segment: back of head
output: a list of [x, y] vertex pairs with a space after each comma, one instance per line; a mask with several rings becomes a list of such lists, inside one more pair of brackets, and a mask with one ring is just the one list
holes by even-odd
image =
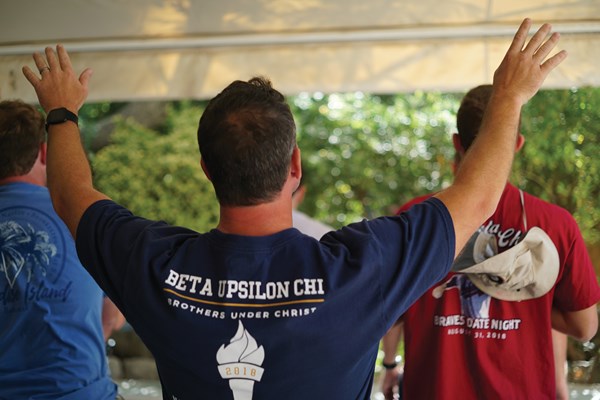
[[292, 154], [296, 143], [296, 129], [291, 111], [282, 94], [271, 87], [271, 82], [263, 78], [253, 78], [247, 82], [235, 81], [210, 101], [199, 122], [198, 133], [198, 144], [203, 161], [213, 183], [218, 200], [222, 206], [246, 206], [255, 205], [271, 201], [280, 193], [287, 178]]
[[491, 96], [492, 90], [492, 85], [487, 84], [478, 86], [469, 90], [462, 100], [457, 113], [457, 128], [461, 143], [465, 151], [471, 146], [480, 128], [485, 110]]
[[0, 180], [9, 177], [25, 175], [30, 171], [36, 161], [41, 143], [45, 142], [46, 138], [45, 125], [45, 120], [42, 114], [34, 107], [18, 100], [8, 100], [0, 102], [0, 161]]

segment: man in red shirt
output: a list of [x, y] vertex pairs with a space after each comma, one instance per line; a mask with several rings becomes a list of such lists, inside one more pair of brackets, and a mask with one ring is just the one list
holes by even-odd
[[[465, 275], [452, 272], [421, 297], [401, 318], [405, 339], [405, 360], [403, 382], [403, 398], [412, 399], [556, 399], [556, 392], [552, 334], [552, 328], [583, 342], [593, 337], [598, 327], [596, 305], [600, 298], [600, 290], [588, 253], [576, 222], [566, 210], [523, 192], [508, 182], [496, 211], [481, 227], [480, 231], [495, 236], [499, 254], [517, 244], [532, 227], [539, 227], [547, 233], [557, 249], [560, 261], [556, 283], [544, 296], [518, 301], [503, 301], [481, 290]], [[457, 117], [458, 134], [453, 135], [454, 146], [457, 152], [457, 167], [479, 130], [482, 116], [492, 91], [491, 85], [482, 85], [469, 91], [461, 103]], [[383, 388], [387, 398], [391, 398], [391, 386], [396, 380], [397, 372], [393, 367], [400, 327], [396, 324], [383, 339], [384, 343], [386, 373]], [[399, 213], [424, 200], [430, 196], [421, 196], [402, 206]], [[519, 151], [524, 143], [524, 136], [519, 133], [514, 150]]]

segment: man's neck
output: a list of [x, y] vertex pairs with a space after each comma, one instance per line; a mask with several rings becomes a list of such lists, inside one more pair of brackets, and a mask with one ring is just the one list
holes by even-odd
[[3, 185], [13, 183], [27, 183], [42, 186], [46, 186], [45, 183], [36, 178], [30, 174], [25, 175], [8, 177], [3, 179], [0, 179], [0, 185]]
[[220, 220], [217, 229], [224, 233], [234, 234], [248, 236], [264, 236], [273, 234], [292, 227], [292, 213], [291, 200], [286, 201], [280, 198], [276, 201], [253, 206], [235, 207], [220, 207]]
[[41, 152], [31, 168], [28, 172], [22, 175], [16, 175], [7, 177], [0, 180], [0, 185], [3, 185], [11, 183], [27, 183], [45, 187], [47, 186], [46, 166], [44, 161], [42, 161]]

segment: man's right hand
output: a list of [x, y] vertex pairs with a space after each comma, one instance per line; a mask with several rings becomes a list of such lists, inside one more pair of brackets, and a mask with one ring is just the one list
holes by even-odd
[[69, 55], [62, 45], [56, 45], [56, 54], [51, 47], [45, 47], [45, 57], [39, 53], [34, 53], [33, 58], [36, 66], [39, 72], [39, 76], [27, 66], [23, 67], [22, 71], [26, 78], [34, 88], [40, 104], [45, 111], [48, 112], [53, 109], [64, 107], [77, 114], [88, 95], [88, 84], [93, 71], [88, 67], [77, 77], [73, 69]]
[[559, 41], [560, 35], [555, 32], [546, 40], [547, 36], [551, 31], [551, 25], [543, 24], [527, 43], [527, 37], [532, 21], [527, 17], [520, 25], [506, 54], [494, 75], [493, 85], [495, 93], [501, 96], [515, 99], [522, 106], [535, 95], [550, 72], [560, 64], [567, 56], [567, 52], [562, 50], [550, 58], [546, 59]]
[[547, 39], [552, 27], [545, 23], [527, 42], [527, 37], [531, 24], [531, 19], [525, 19], [520, 26], [506, 54], [494, 75], [493, 88], [477, 137], [465, 155], [450, 187], [436, 195], [446, 206], [452, 218], [455, 231], [455, 256], [459, 254], [464, 245], [475, 231], [494, 213], [509, 177], [514, 156], [521, 111], [524, 104], [538, 91], [548, 74], [566, 58], [567, 53], [563, 50], [549, 58], [547, 57], [559, 41], [559, 33], [554, 33]]

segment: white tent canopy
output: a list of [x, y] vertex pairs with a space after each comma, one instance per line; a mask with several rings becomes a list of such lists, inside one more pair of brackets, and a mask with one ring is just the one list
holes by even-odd
[[19, 98], [35, 102], [34, 92], [20, 71], [24, 63], [33, 67], [31, 53], [57, 43], [66, 44], [77, 72], [88, 66], [95, 70], [91, 83], [90, 100], [134, 100], [200, 98], [212, 97], [231, 81], [258, 75], [268, 76], [279, 90], [287, 94], [309, 91], [359, 91], [386, 93], [426, 90], [462, 91], [473, 85], [489, 82], [523, 17], [531, 17], [536, 25], [549, 21], [562, 36], [560, 48], [569, 50], [569, 57], [547, 80], [545, 88], [600, 86], [600, 74], [597, 69], [600, 44], [600, 0], [308, 0], [17, 0], [4, 0], [0, 6], [0, 98]]

